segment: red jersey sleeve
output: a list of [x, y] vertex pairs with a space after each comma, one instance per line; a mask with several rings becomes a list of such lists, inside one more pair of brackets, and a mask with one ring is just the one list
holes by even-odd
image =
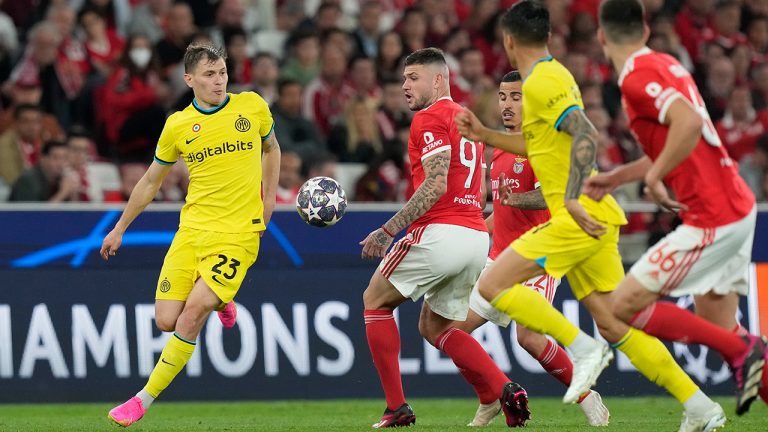
[[675, 86], [672, 80], [656, 70], [648, 68], [634, 70], [626, 76], [621, 87], [622, 92], [628, 103], [636, 112], [638, 116], [655, 119], [661, 124], [665, 124], [666, 114], [673, 101], [683, 96]]
[[420, 159], [423, 160], [437, 153], [451, 149], [450, 131], [446, 119], [441, 118], [430, 113], [425, 112], [418, 116], [415, 140], [415, 145], [419, 151]]

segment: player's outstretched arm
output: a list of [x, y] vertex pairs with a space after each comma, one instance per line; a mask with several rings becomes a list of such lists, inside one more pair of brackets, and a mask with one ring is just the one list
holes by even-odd
[[429, 210], [445, 193], [447, 189], [447, 177], [451, 159], [451, 150], [445, 150], [437, 153], [423, 160], [425, 179], [402, 209], [398, 212], [380, 228], [372, 232], [360, 243], [363, 247], [362, 258], [372, 258], [384, 256], [395, 235]]
[[572, 136], [570, 168], [565, 194], [565, 207], [580, 227], [590, 236], [597, 238], [606, 233], [606, 228], [589, 216], [578, 200], [581, 193], [585, 180], [589, 177], [596, 162], [597, 144], [597, 131], [581, 109], [574, 109], [569, 112], [560, 124], [560, 129]]
[[104, 260], [108, 260], [109, 256], [113, 256], [119, 248], [122, 242], [122, 236], [132, 222], [146, 207], [155, 197], [164, 179], [173, 165], [165, 165], [153, 162], [143, 176], [136, 185], [131, 193], [127, 204], [120, 218], [113, 229], [104, 239], [100, 250], [100, 254]]
[[278, 182], [281, 156], [281, 150], [274, 132], [262, 142], [262, 182], [264, 209], [263, 216], [265, 227], [269, 222], [276, 203], [276, 194]]
[[464, 137], [470, 140], [483, 142], [487, 144], [507, 152], [517, 154], [523, 156], [528, 154], [525, 146], [525, 142], [521, 133], [511, 133], [493, 130], [483, 125], [482, 123], [473, 112], [465, 108], [464, 111], [457, 114], [454, 121], [460, 134]]

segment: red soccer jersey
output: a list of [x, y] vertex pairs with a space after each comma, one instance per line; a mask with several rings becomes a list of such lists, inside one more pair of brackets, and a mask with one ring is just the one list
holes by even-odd
[[495, 260], [497, 256], [517, 238], [530, 229], [550, 219], [549, 210], [523, 210], [503, 205], [500, 200], [499, 186], [501, 172], [505, 175], [506, 179], [505, 183], [510, 185], [514, 193], [525, 193], [536, 189], [539, 185], [534, 173], [527, 159], [498, 149], [493, 149], [490, 173], [493, 202], [494, 225], [492, 247], [488, 257]]
[[447, 191], [428, 211], [411, 224], [409, 231], [421, 226], [436, 223], [458, 225], [482, 231], [487, 231], [482, 214], [480, 185], [483, 181], [481, 163], [484, 145], [467, 140], [460, 135], [453, 120], [456, 114], [463, 111], [462, 107], [447, 97], [440, 99], [432, 105], [416, 113], [411, 123], [408, 149], [414, 188], [418, 189], [425, 179], [423, 160], [442, 151], [451, 151], [451, 159], [447, 179]]
[[704, 121], [701, 138], [692, 153], [665, 177], [664, 181], [674, 192], [678, 200], [689, 207], [689, 211], [679, 213], [684, 223], [701, 228], [717, 227], [742, 219], [754, 206], [755, 198], [736, 170], [736, 164], [729, 156], [716, 132], [696, 85], [691, 76], [679, 62], [669, 55], [654, 52], [648, 48], [643, 48], [632, 55], [627, 61], [618, 79], [623, 96], [623, 103], [629, 118], [631, 129], [647, 155], [653, 160], [658, 157], [666, 142], [668, 126], [663, 124], [668, 109], [673, 101], [680, 97], [687, 99], [702, 116]]

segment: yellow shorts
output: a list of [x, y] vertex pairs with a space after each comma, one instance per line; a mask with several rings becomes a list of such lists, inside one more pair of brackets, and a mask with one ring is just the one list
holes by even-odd
[[567, 277], [574, 295], [579, 301], [594, 291], [609, 292], [615, 289], [624, 276], [624, 270], [618, 248], [619, 232], [620, 226], [606, 225], [607, 233], [597, 240], [586, 234], [569, 215], [554, 217], [549, 221], [531, 229], [512, 243], [510, 247], [526, 259], [534, 260], [545, 269], [546, 273], [556, 278]]
[[220, 299], [224, 304], [232, 301], [240, 287], [248, 269], [255, 261], [259, 250], [260, 238], [259, 233], [224, 233], [199, 230], [180, 226], [164, 259], [156, 291], [156, 299], [186, 301], [197, 279], [201, 277]]

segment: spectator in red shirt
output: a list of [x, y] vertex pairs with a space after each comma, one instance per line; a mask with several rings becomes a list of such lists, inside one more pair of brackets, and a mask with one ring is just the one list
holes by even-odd
[[748, 22], [746, 31], [748, 42], [752, 50], [752, 63], [754, 64], [765, 63], [768, 59], [768, 16], [755, 16]]
[[450, 81], [450, 93], [454, 101], [460, 104], [466, 105], [473, 108], [477, 99], [480, 99], [482, 94], [494, 89], [497, 87], [492, 79], [485, 74], [483, 53], [478, 49], [473, 47], [469, 47], [461, 51], [458, 55], [460, 66], [459, 74], [454, 76]]
[[78, 17], [78, 20], [85, 33], [85, 47], [90, 63], [97, 72], [105, 78], [109, 76], [121, 55], [125, 44], [122, 38], [117, 35], [114, 30], [108, 30], [105, 19], [96, 8], [88, 7], [81, 10]]
[[676, 16], [675, 23], [675, 28], [689, 54], [694, 62], [698, 62], [700, 55], [700, 47], [706, 36], [704, 32], [711, 31], [712, 21], [712, 14], [714, 10], [714, 0], [686, 0], [685, 4]]
[[324, 46], [321, 53], [321, 62], [320, 75], [309, 83], [305, 89], [303, 113], [310, 120], [315, 123], [323, 136], [326, 138], [331, 128], [340, 118], [343, 114], [347, 100], [354, 94], [354, 90], [345, 82], [345, 77], [347, 61], [342, 52], [333, 46]]
[[741, 23], [741, 8], [738, 2], [730, 0], [725, 0], [717, 3], [715, 8], [713, 20], [713, 26], [703, 32], [703, 43], [716, 43], [729, 52], [739, 45], [747, 42], [746, 36], [740, 31]]
[[117, 67], [104, 85], [97, 90], [97, 100], [103, 105], [110, 108], [98, 110], [97, 124], [108, 147], [99, 149], [106, 156], [115, 156], [122, 161], [145, 161], [150, 159], [165, 120], [165, 112], [159, 105], [160, 101], [166, 100], [169, 94], [168, 88], [159, 79], [156, 54], [152, 49], [151, 41], [145, 36], [136, 35], [129, 38], [126, 49]]
[[757, 138], [768, 130], [768, 112], [763, 110], [758, 112], [753, 108], [750, 89], [746, 86], [740, 86], [733, 89], [729, 99], [727, 108], [723, 117], [716, 125], [716, 129], [731, 158], [737, 161], [742, 159], [746, 155], [754, 152]]

